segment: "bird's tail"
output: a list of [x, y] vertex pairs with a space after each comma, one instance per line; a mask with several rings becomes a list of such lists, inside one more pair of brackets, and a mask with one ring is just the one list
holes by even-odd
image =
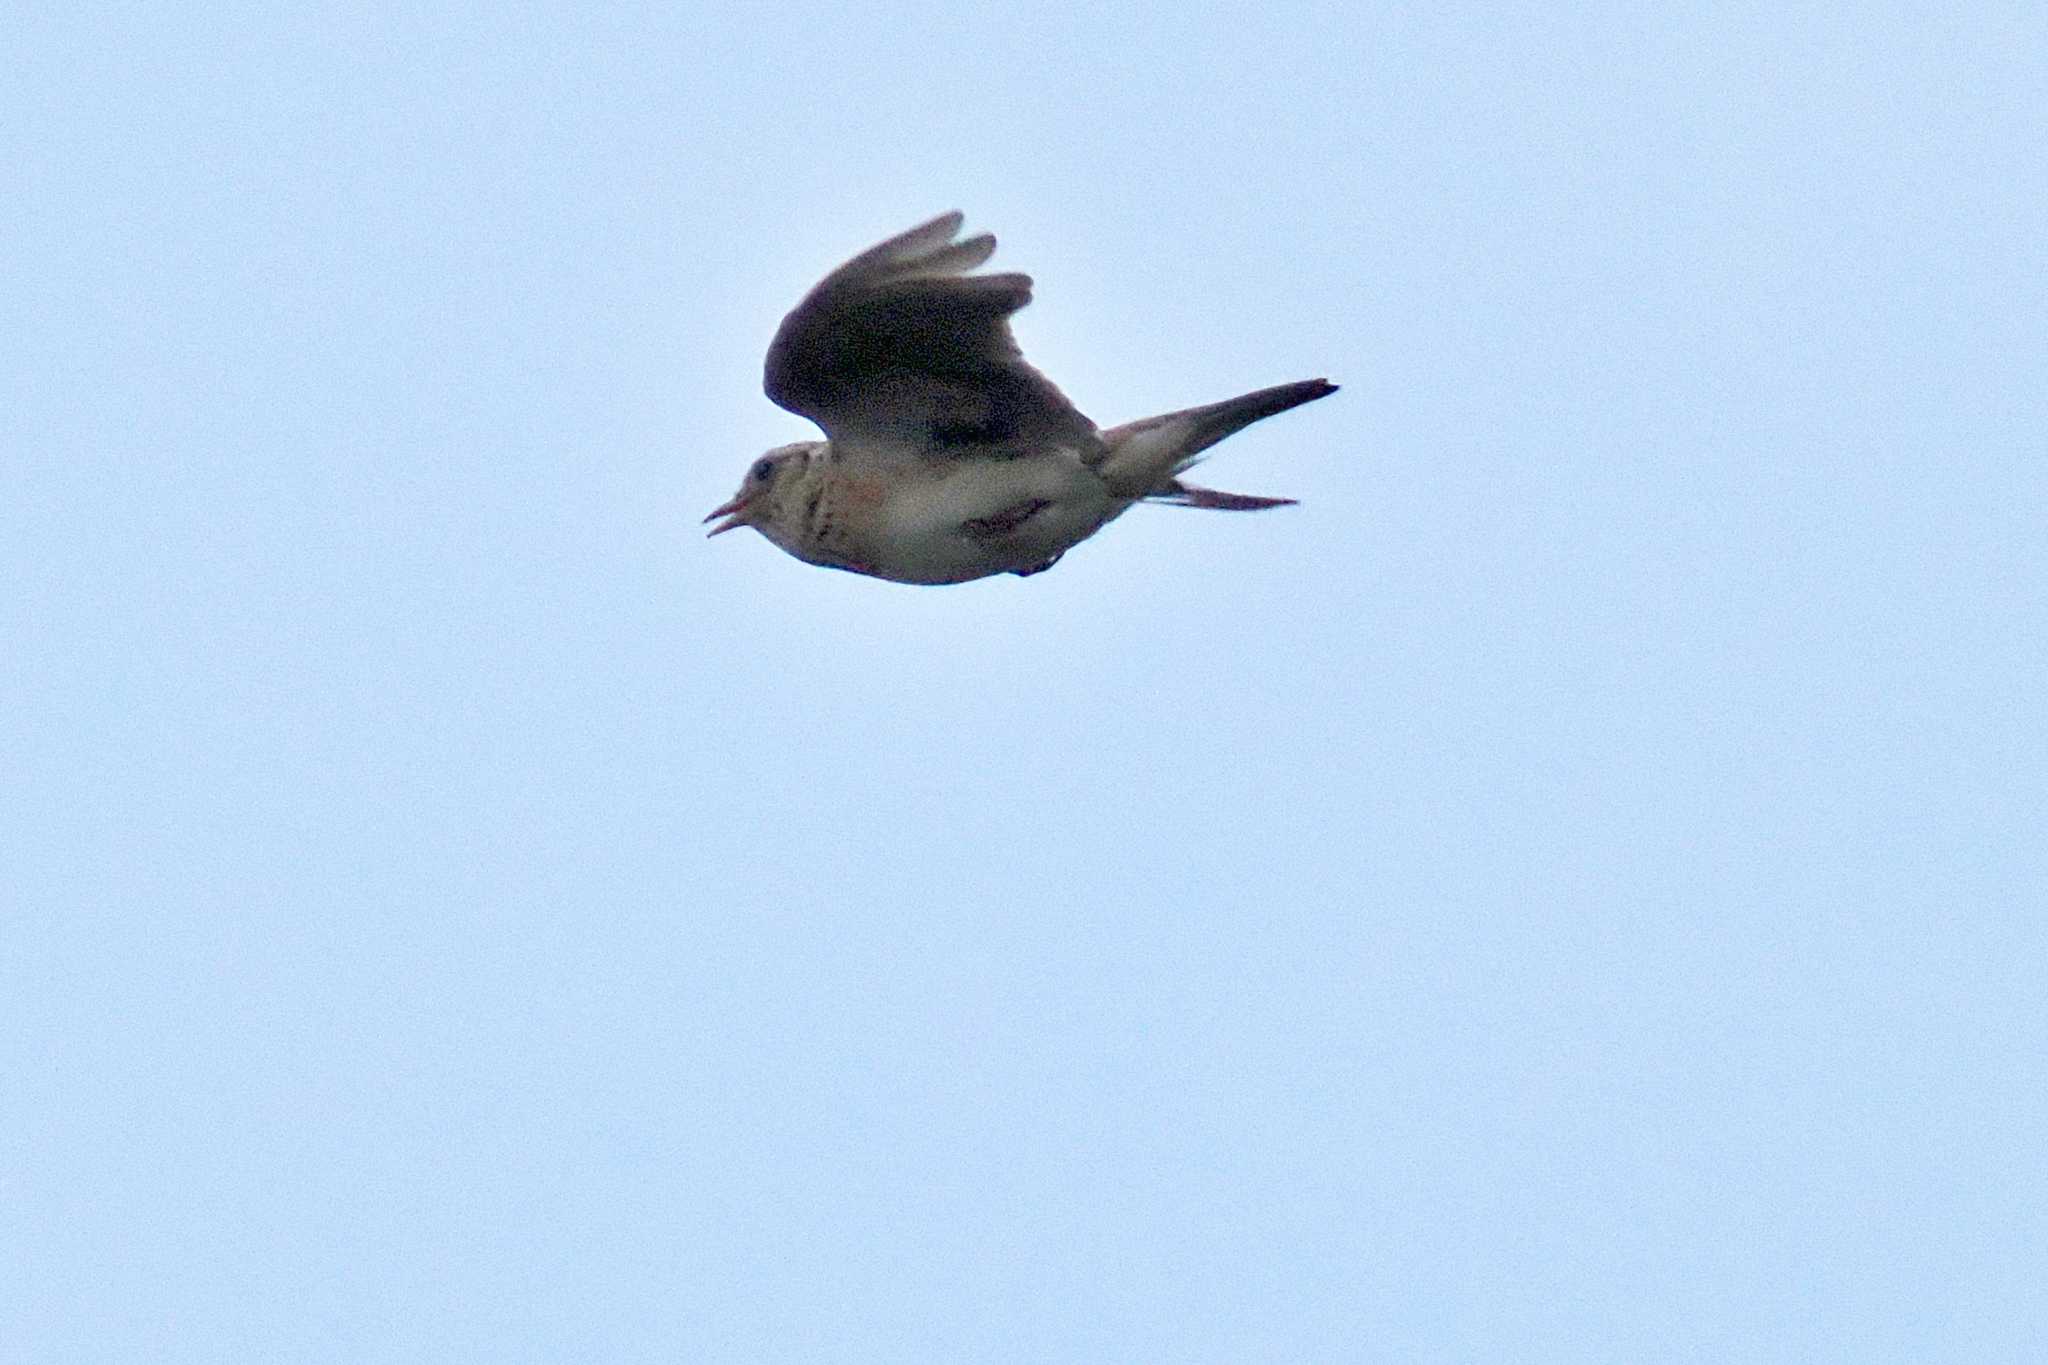
[[1255, 510], [1291, 504], [1292, 499], [1225, 493], [1186, 485], [1178, 476], [1198, 461], [1205, 450], [1254, 422], [1335, 392], [1338, 387], [1321, 378], [1268, 388], [1217, 403], [1140, 420], [1101, 433], [1106, 451], [1098, 470], [1117, 497], [1150, 499], [1177, 505], [1235, 511]]

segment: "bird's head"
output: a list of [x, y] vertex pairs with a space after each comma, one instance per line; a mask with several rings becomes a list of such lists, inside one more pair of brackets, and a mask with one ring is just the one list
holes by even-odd
[[723, 518], [707, 535], [714, 536], [742, 526], [752, 526], [775, 539], [792, 511], [792, 492], [812, 462], [813, 455], [824, 447], [820, 442], [808, 442], [782, 446], [768, 451], [751, 464], [736, 495], [706, 515], [706, 523]]

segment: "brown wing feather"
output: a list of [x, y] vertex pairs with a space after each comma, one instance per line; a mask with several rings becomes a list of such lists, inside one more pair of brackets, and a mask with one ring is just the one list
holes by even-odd
[[836, 443], [927, 450], [942, 456], [952, 447], [973, 446], [981, 456], [1063, 443], [1093, 447], [1096, 430], [1043, 375], [1023, 360], [1007, 319], [1031, 300], [1031, 279], [1019, 273], [968, 275], [994, 251], [994, 237], [984, 234], [956, 241], [962, 216], [952, 212], [875, 246], [832, 272], [786, 317], [768, 351], [763, 384], [773, 402], [816, 421]]

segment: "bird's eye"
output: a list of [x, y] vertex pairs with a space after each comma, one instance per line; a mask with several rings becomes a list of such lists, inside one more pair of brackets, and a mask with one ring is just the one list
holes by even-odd
[[751, 471], [752, 478], [756, 481], [765, 482], [772, 476], [774, 465], [772, 460], [764, 458], [755, 463]]

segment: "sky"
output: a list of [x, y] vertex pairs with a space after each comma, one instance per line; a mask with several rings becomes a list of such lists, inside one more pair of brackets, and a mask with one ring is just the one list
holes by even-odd
[[[2, 20], [0, 288], [0, 1361], [1986, 1361], [2048, 1358], [2047, 728], [2048, 14], [2036, 5], [1397, 6], [424, 5], [13, 6]], [[760, 358], [781, 316], [824, 271], [879, 238], [956, 207], [1039, 286], [1016, 328], [1027, 355], [1103, 426], [1321, 374], [1343, 390], [1218, 446], [1203, 481], [1302, 503], [1257, 517], [1139, 508], [1043, 575], [919, 589], [806, 567], [750, 533], [706, 541], [698, 524], [763, 448], [815, 434], [760, 394]]]

